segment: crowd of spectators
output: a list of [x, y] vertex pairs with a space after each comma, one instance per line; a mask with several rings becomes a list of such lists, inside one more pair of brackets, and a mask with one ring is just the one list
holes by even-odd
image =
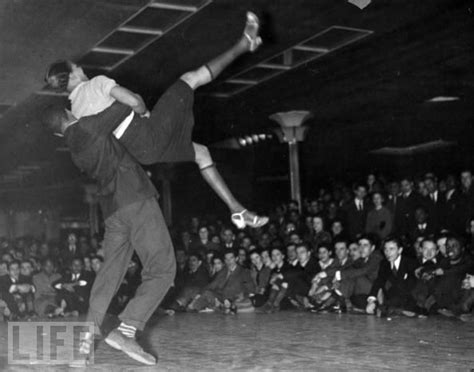
[[[365, 181], [348, 187], [340, 184], [318, 190], [315, 197], [306, 199], [301, 206], [294, 201], [276, 206], [270, 213], [270, 221], [264, 228], [235, 230], [225, 220], [212, 217], [192, 217], [190, 222], [173, 229], [177, 266], [176, 281], [157, 311], [171, 315], [177, 312], [222, 312], [228, 314], [254, 311], [261, 314], [275, 313], [282, 309], [312, 312], [353, 312], [390, 316], [394, 314], [412, 317], [426, 317], [439, 314], [467, 321], [471, 320], [474, 302], [474, 181], [472, 171], [464, 170], [459, 176], [449, 175], [442, 180], [429, 172], [416, 181], [408, 178], [387, 182], [371, 173]], [[55, 246], [33, 240], [19, 239], [13, 242], [3, 239], [0, 248], [0, 313], [6, 320], [76, 316], [87, 311], [88, 300], [96, 272], [100, 271], [103, 255], [98, 237], [88, 238], [70, 233], [65, 244]], [[119, 314], [140, 284], [140, 261], [134, 255], [125, 278], [109, 309], [110, 314]]]

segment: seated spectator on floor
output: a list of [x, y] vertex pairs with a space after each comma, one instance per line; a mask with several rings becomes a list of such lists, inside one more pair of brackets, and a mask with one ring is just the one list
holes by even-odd
[[439, 254], [445, 258], [447, 258], [448, 257], [446, 249], [447, 234], [440, 234], [437, 238], [436, 243], [438, 250]]
[[425, 316], [431, 313], [432, 307], [435, 302], [434, 297], [434, 291], [436, 287], [437, 279], [436, 273], [439, 268], [446, 268], [448, 261], [443, 256], [439, 254], [438, 248], [433, 239], [426, 239], [421, 243], [422, 257], [415, 272], [415, 276], [418, 278], [413, 292], [413, 296], [416, 301], [417, 307], [417, 312], [421, 315]]
[[393, 225], [393, 218], [391, 213], [389, 209], [383, 205], [384, 201], [383, 195], [379, 192], [374, 192], [372, 196], [372, 200], [374, 205], [374, 208], [368, 212], [366, 222], [365, 228], [365, 232], [369, 234], [374, 234], [381, 240], [385, 239], [389, 235], [392, 233]]
[[385, 259], [381, 261], [377, 277], [372, 285], [367, 302], [366, 312], [373, 315], [378, 307], [382, 316], [385, 316], [393, 312], [400, 312], [408, 316], [415, 316], [416, 307], [412, 292], [416, 284], [415, 270], [417, 267], [417, 262], [413, 259], [402, 255], [403, 248], [397, 238], [388, 237], [383, 244]]
[[457, 309], [455, 309], [455, 314], [460, 316], [458, 317], [463, 321], [468, 321], [473, 322], [474, 318], [473, 314], [474, 310], [474, 271], [471, 271], [471, 273], [466, 275], [466, 276], [462, 283], [463, 295], [459, 305]]
[[225, 268], [218, 273], [212, 282], [207, 285], [201, 295], [197, 298], [189, 308], [196, 311], [207, 309], [222, 309], [226, 312], [231, 311], [236, 311], [240, 305], [247, 306], [249, 302], [249, 295], [255, 293], [255, 288], [249, 270], [239, 265], [237, 255], [234, 250], [225, 250], [224, 254]]
[[375, 239], [368, 235], [363, 235], [358, 240], [360, 250], [361, 258], [355, 261], [348, 267], [342, 270], [338, 270], [335, 274], [335, 278], [338, 282], [338, 287], [340, 292], [343, 297], [346, 304], [351, 300], [350, 306], [354, 305], [354, 307], [362, 309], [366, 307], [366, 301], [378, 273], [380, 263], [383, 257], [378, 250], [375, 250]]
[[265, 266], [260, 253], [257, 249], [250, 252], [250, 259], [252, 264], [251, 269], [251, 276], [254, 283], [255, 288], [255, 292], [251, 298], [252, 303], [254, 307], [260, 307], [266, 302], [267, 298], [267, 291], [270, 279], [271, 271], [271, 267]]
[[288, 286], [287, 295], [294, 306], [300, 309], [307, 307], [309, 303], [307, 298], [313, 278], [320, 272], [322, 268], [330, 265], [333, 261], [330, 255], [329, 249], [325, 246], [321, 245], [318, 249], [318, 255], [319, 261], [312, 256], [309, 246], [306, 244], [299, 244], [297, 247], [298, 264], [296, 268], [298, 270], [292, 275], [287, 275]]
[[6, 306], [4, 310], [4, 315], [10, 320], [17, 320], [27, 318], [35, 317], [34, 306], [34, 295], [35, 289], [32, 284], [21, 281], [20, 274], [20, 261], [14, 260], [8, 263], [8, 275], [5, 275], [0, 278], [0, 298], [5, 302]]
[[[346, 303], [337, 290], [338, 286], [333, 284], [338, 283], [335, 280], [335, 272], [351, 267], [353, 261], [349, 255], [348, 242], [342, 239], [336, 241], [334, 245], [336, 260], [333, 260], [330, 264], [325, 251], [319, 253], [325, 257], [322, 264], [320, 261], [321, 270], [315, 277], [312, 282], [312, 286], [309, 293], [311, 306], [314, 310], [324, 310], [345, 311], [347, 307]], [[359, 251], [359, 247], [355, 244], [358, 253]], [[356, 258], [357, 260], [360, 256], [360, 253]]]
[[196, 296], [201, 293], [204, 288], [209, 284], [209, 275], [201, 257], [198, 252], [191, 252], [188, 257], [188, 270], [185, 274], [184, 281], [184, 286], [180, 293], [178, 293], [175, 300], [168, 309], [175, 311], [185, 311], [187, 307]]
[[238, 249], [238, 261], [239, 265], [245, 268], [250, 269], [250, 263], [248, 259], [248, 253], [246, 249], [242, 247], [241, 247], [239, 248]]
[[438, 280], [435, 290], [435, 301], [440, 313], [446, 312], [443, 310], [449, 310], [456, 309], [463, 297], [462, 284], [467, 274], [471, 272], [473, 268], [473, 262], [472, 257], [465, 252], [464, 242], [461, 239], [451, 235], [447, 240], [446, 245], [448, 255], [449, 263], [445, 269], [439, 268], [436, 272]]
[[260, 248], [260, 255], [265, 266], [269, 268], [270, 268], [271, 271], [274, 267], [274, 263], [272, 260], [270, 250], [267, 248]]
[[296, 251], [296, 244], [292, 243], [291, 243], [286, 246], [286, 257], [287, 261], [291, 266], [296, 267], [298, 266], [298, 257]]
[[63, 275], [53, 286], [57, 291], [57, 296], [59, 305], [62, 311], [56, 314], [62, 316], [68, 315], [75, 316], [85, 313], [88, 307], [90, 292], [93, 283], [93, 279], [91, 274], [83, 270], [83, 261], [79, 258], [73, 258], [70, 269], [70, 273]]
[[219, 272], [223, 270], [225, 265], [223, 256], [220, 254], [214, 254], [212, 260], [212, 265], [210, 273], [210, 282], [214, 280]]
[[35, 287], [35, 310], [39, 316], [47, 316], [54, 313], [57, 308], [56, 291], [53, 287], [53, 283], [57, 282], [61, 277], [60, 273], [56, 273], [56, 268], [51, 258], [43, 259], [41, 267], [42, 267], [41, 271], [33, 276], [33, 283]]
[[271, 255], [274, 266], [271, 273], [269, 284], [270, 292], [266, 303], [262, 306], [256, 309], [256, 312], [261, 313], [271, 313], [280, 311], [280, 306], [282, 302], [286, 297], [286, 293], [288, 288], [288, 279], [294, 275], [299, 271], [295, 267], [291, 266], [285, 259], [284, 249], [275, 247], [271, 251]]
[[359, 259], [361, 258], [361, 250], [359, 244], [356, 242], [351, 242], [349, 245], [349, 255], [351, 259], [351, 264], [355, 262]]

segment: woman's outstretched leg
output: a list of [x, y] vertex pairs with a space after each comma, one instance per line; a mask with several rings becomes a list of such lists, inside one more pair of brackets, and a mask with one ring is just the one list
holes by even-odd
[[221, 176], [214, 163], [207, 147], [199, 144], [193, 143], [196, 156], [196, 162], [198, 165], [202, 175], [205, 180], [228, 207], [232, 214], [232, 221], [237, 227], [242, 228], [246, 226], [255, 227], [260, 227], [264, 225], [268, 222], [268, 217], [261, 217], [245, 209], [234, 196]]
[[241, 38], [229, 49], [203, 66], [194, 71], [188, 72], [180, 78], [187, 83], [194, 90], [201, 86], [210, 82], [214, 79], [228, 66], [236, 59], [240, 56], [248, 52], [253, 52], [261, 45], [262, 41], [258, 35], [259, 29], [259, 18], [253, 13], [247, 11], [247, 18], [245, 27]]

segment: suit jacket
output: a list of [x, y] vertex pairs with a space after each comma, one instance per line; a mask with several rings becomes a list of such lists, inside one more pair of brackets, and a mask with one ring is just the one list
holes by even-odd
[[430, 195], [423, 198], [423, 204], [425, 207], [429, 216], [429, 218], [433, 225], [436, 229], [441, 228], [446, 228], [445, 218], [446, 210], [446, 196], [438, 191], [436, 201], [432, 200]]
[[209, 275], [207, 270], [204, 264], [200, 264], [202, 265], [194, 272], [190, 272], [189, 270], [184, 273], [184, 286], [187, 287], [193, 287], [202, 288], [206, 286], [209, 282]]
[[414, 220], [414, 212], [417, 207], [422, 204], [421, 197], [416, 193], [413, 190], [408, 197], [404, 197], [403, 195], [397, 199], [397, 205], [395, 209], [395, 215], [394, 219], [396, 232], [401, 235], [409, 233], [409, 228]]
[[348, 256], [346, 260], [343, 265], [338, 259], [335, 259], [334, 265], [332, 265], [324, 270], [321, 270], [326, 272], [327, 276], [327, 277], [332, 279], [337, 271], [342, 271], [352, 267], [353, 263], [352, 259]]
[[429, 237], [427, 236], [434, 235], [437, 231], [434, 225], [431, 221], [427, 221], [426, 223], [426, 227], [424, 230], [419, 228], [418, 224], [417, 223], [413, 221], [410, 227], [409, 234], [411, 239], [414, 240], [419, 237], [422, 236]]
[[228, 299], [234, 299], [241, 295], [247, 296], [250, 293], [255, 293], [255, 287], [250, 274], [249, 270], [239, 265], [238, 264], [233, 272], [229, 272], [228, 268], [226, 267], [218, 273], [216, 277], [206, 288], [219, 294]]
[[350, 203], [346, 204], [343, 209], [345, 214], [345, 220], [348, 232], [351, 239], [355, 239], [358, 235], [364, 233], [366, 220], [368, 211], [368, 202], [364, 200], [363, 206], [363, 210], [361, 211], [358, 210], [356, 204], [355, 199], [352, 199]]
[[57, 281], [53, 283], [53, 288], [58, 289], [57, 284], [75, 284], [82, 280], [86, 281], [86, 285], [82, 286], [76, 285], [74, 288], [74, 293], [81, 297], [85, 299], [89, 299], [91, 289], [93, 284], [94, 278], [93, 274], [89, 272], [83, 270], [79, 275], [79, 279], [73, 280], [73, 274], [69, 273], [64, 275]]
[[4, 297], [7, 295], [8, 296], [11, 285], [16, 284], [20, 284], [20, 282], [19, 280], [14, 283], [9, 275], [2, 275], [4, 276], [0, 276], [0, 298]]
[[374, 251], [368, 258], [367, 260], [362, 259], [362, 258], [354, 262], [349, 266], [345, 269], [341, 270], [341, 280], [353, 280], [359, 277], [365, 277], [372, 282], [376, 279], [378, 274], [380, 263], [383, 259], [382, 255], [378, 251]]
[[268, 266], [263, 266], [261, 270], [259, 272], [253, 265], [251, 271], [251, 276], [254, 283], [254, 285], [256, 289], [256, 293], [263, 294], [264, 294], [268, 286], [271, 274], [271, 270]]
[[387, 292], [389, 297], [396, 296], [396, 297], [403, 296], [409, 296], [411, 292], [414, 288], [417, 280], [415, 274], [415, 269], [417, 268], [418, 264], [416, 260], [402, 256], [399, 267], [396, 274], [392, 271], [390, 262], [385, 259], [380, 263], [380, 268], [377, 277], [372, 286], [369, 296], [377, 297], [377, 294], [380, 289], [385, 290], [387, 289], [387, 284], [391, 284]]

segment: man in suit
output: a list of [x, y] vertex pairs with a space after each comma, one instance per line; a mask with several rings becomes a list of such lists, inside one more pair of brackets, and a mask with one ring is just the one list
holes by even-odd
[[417, 261], [402, 255], [403, 248], [397, 238], [389, 237], [384, 242], [384, 251], [385, 259], [380, 264], [380, 268], [376, 279], [374, 282], [369, 294], [366, 310], [367, 314], [374, 314], [378, 303], [382, 314], [395, 309], [401, 309], [403, 314], [410, 316], [414, 316], [415, 302], [411, 293], [416, 284], [415, 270], [417, 267]]
[[66, 272], [63, 272], [65, 275], [71, 266], [72, 260], [77, 257], [80, 257], [81, 254], [77, 242], [77, 237], [75, 233], [69, 233], [67, 239], [67, 244], [63, 247], [61, 247], [59, 254], [59, 258], [60, 266], [66, 269]]
[[359, 238], [358, 242], [361, 254], [361, 258], [354, 262], [349, 266], [341, 270], [336, 271], [335, 275], [335, 279], [338, 283], [338, 292], [346, 300], [350, 300], [356, 308], [365, 307], [367, 298], [378, 273], [380, 263], [383, 257], [379, 252], [375, 250], [375, 240], [371, 236], [365, 235]]
[[235, 236], [234, 231], [230, 228], [225, 228], [222, 233], [222, 245], [225, 250], [236, 250], [239, 248], [237, 243], [235, 240]]
[[16, 320], [27, 317], [30, 317], [34, 315], [34, 303], [33, 301], [35, 289], [34, 285], [22, 280], [20, 273], [20, 262], [15, 260], [8, 263], [8, 275], [3, 275], [0, 279], [0, 296], [6, 304], [8, 309], [10, 320]]
[[400, 190], [400, 186], [398, 182], [396, 181], [392, 181], [389, 185], [388, 189], [388, 193], [386, 205], [392, 214], [394, 216], [398, 206], [398, 202], [399, 202], [401, 197]]
[[239, 300], [248, 299], [249, 295], [255, 293], [255, 287], [250, 274], [250, 271], [238, 264], [237, 253], [233, 250], [226, 250], [224, 255], [225, 263], [225, 268], [219, 272], [213, 281], [207, 285], [204, 291], [198, 299], [190, 307], [191, 310], [199, 311], [207, 308], [214, 309], [225, 306], [229, 303], [234, 304]]
[[446, 223], [445, 215], [446, 211], [446, 196], [438, 190], [437, 180], [433, 176], [429, 175], [425, 177], [424, 182], [425, 186], [428, 191], [428, 195], [424, 198], [423, 203], [424, 203], [433, 226], [437, 229], [443, 228], [447, 228]]
[[410, 237], [413, 241], [422, 236], [427, 237], [434, 235], [436, 231], [435, 227], [428, 215], [424, 206], [419, 206], [415, 209], [414, 220], [410, 226]]
[[87, 312], [89, 300], [92, 284], [93, 286], [94, 277], [92, 273], [83, 270], [83, 261], [79, 258], [74, 258], [71, 264], [70, 273], [66, 274], [53, 284], [53, 288], [57, 289], [57, 298], [61, 308], [63, 315], [67, 313], [77, 315]]
[[349, 235], [351, 239], [355, 239], [356, 237], [364, 232], [368, 208], [365, 198], [367, 194], [367, 190], [366, 186], [362, 184], [357, 184], [353, 190], [355, 198], [344, 206], [345, 219], [348, 230]]
[[400, 198], [398, 198], [397, 202], [397, 206], [395, 209], [395, 216], [394, 220], [396, 233], [399, 235], [405, 235], [409, 233], [409, 229], [411, 224], [414, 219], [414, 213], [417, 206], [420, 205], [420, 198], [418, 194], [413, 190], [413, 181], [406, 177], [402, 179], [400, 184], [402, 193]]

